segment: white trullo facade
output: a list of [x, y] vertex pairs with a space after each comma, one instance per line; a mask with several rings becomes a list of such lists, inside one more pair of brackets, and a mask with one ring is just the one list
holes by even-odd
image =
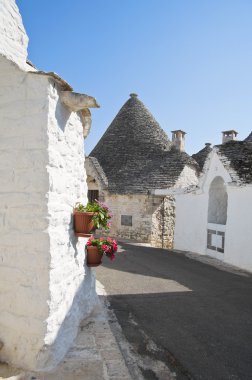
[[202, 171], [198, 185], [192, 189], [176, 195], [176, 215], [174, 245], [175, 249], [190, 251], [220, 259], [227, 263], [252, 271], [252, 236], [251, 232], [252, 224], [252, 133], [243, 141], [237, 141], [233, 139], [238, 132], [232, 131], [225, 131], [223, 139], [223, 143], [210, 149], [209, 146], [193, 156], [201, 165]]
[[95, 284], [94, 276], [86, 266], [84, 249], [85, 239], [79, 240], [75, 238], [72, 226], [72, 211], [75, 203], [78, 199], [86, 203], [87, 197], [86, 175], [84, 171], [83, 129], [87, 130], [90, 117], [88, 106], [96, 106], [95, 99], [88, 97], [81, 97], [71, 92], [71, 87], [56, 74], [40, 72], [26, 62], [28, 39], [23, 26], [21, 17], [14, 0], [0, 0], [0, 179], [0, 339], [1, 343], [0, 360], [28, 369], [49, 369], [56, 365], [64, 356], [76, 335], [79, 321], [91, 311], [96, 301]]

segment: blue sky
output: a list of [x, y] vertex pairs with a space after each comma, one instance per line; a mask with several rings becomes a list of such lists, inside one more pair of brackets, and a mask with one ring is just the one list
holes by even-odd
[[87, 154], [94, 147], [121, 107], [128, 100], [130, 92], [136, 92], [171, 139], [171, 130], [180, 129], [186, 131], [186, 151], [191, 154], [201, 149], [206, 141], [215, 144], [221, 143], [221, 131], [232, 129], [238, 130], [240, 139], [244, 139], [252, 129], [252, 0], [246, 0], [75, 0], [50, 0], [17, 0], [29, 38], [29, 59], [40, 69], [47, 71], [55, 71], [71, 84], [76, 92], [80, 92], [95, 96], [102, 108], [92, 110], [93, 119], [92, 130], [85, 143]]

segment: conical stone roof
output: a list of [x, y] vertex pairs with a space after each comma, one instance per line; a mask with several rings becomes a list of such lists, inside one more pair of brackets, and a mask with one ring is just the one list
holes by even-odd
[[252, 132], [247, 136], [248, 137], [243, 140], [246, 142], [252, 143]]
[[148, 190], [156, 188], [165, 188], [173, 186], [187, 161], [196, 162], [184, 152], [178, 152], [171, 149], [172, 144], [163, 130], [147, 108], [138, 98], [136, 94], [131, 94], [130, 97], [120, 110], [100, 140], [90, 154], [90, 157], [95, 157], [104, 171], [108, 180], [108, 191], [115, 193], [146, 193]]
[[203, 170], [204, 165], [207, 158], [209, 154], [212, 150], [211, 144], [206, 142], [205, 147], [195, 154], [192, 155], [192, 158], [198, 163], [201, 170]]

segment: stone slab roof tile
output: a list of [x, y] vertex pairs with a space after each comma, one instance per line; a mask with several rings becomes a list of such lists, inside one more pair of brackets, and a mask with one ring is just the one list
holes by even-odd
[[212, 150], [211, 144], [209, 144], [207, 143], [203, 149], [202, 149], [197, 153], [192, 155], [192, 157], [199, 165], [201, 171], [202, 171], [206, 160], [209, 154]]
[[252, 143], [252, 132], [247, 136], [248, 137], [244, 139], [245, 142]]
[[108, 188], [110, 192], [117, 193], [145, 193], [154, 188], [166, 188], [174, 185], [180, 174], [186, 164], [193, 166], [198, 169], [197, 163], [188, 155], [184, 152], [179, 152], [172, 148], [172, 144], [163, 130], [143, 103], [138, 99], [136, 94], [131, 94], [130, 98], [122, 107], [96, 146], [90, 154], [90, 156], [95, 157], [98, 161], [108, 179]]
[[230, 174], [232, 179], [236, 182], [238, 181], [242, 183], [248, 184], [252, 183], [252, 147], [251, 143], [245, 140], [246, 141], [229, 141], [224, 144], [216, 146], [217, 150], [217, 154], [218, 154], [224, 166]]

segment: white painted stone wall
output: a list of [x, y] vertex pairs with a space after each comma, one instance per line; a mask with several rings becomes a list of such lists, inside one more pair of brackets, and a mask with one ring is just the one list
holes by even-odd
[[202, 254], [205, 254], [207, 238], [206, 226], [207, 220], [207, 203], [204, 195], [185, 194], [176, 196], [176, 216], [175, 223], [174, 244], [174, 248], [180, 250], [190, 251]]
[[50, 240], [50, 272], [49, 301], [49, 316], [47, 320], [47, 331], [44, 345], [52, 347], [46, 352], [41, 351], [39, 358], [42, 368], [46, 363], [46, 368], [50, 368], [63, 358], [66, 352], [76, 335], [80, 320], [90, 313], [96, 301], [95, 284], [95, 278], [92, 271], [84, 265], [85, 257], [85, 244], [87, 239], [81, 238], [77, 239], [74, 235], [72, 219], [73, 207], [77, 201], [87, 203], [87, 191], [86, 174], [84, 170], [83, 127], [79, 115], [71, 112], [61, 103], [58, 89], [52, 79], [48, 87], [48, 98], [49, 102], [48, 113], [48, 147], [49, 161], [47, 167], [47, 172], [49, 176], [48, 209], [48, 232]]
[[23, 25], [21, 16], [17, 7], [14, 0], [0, 0], [0, 54], [6, 57], [14, 62], [21, 68], [25, 70], [27, 69], [26, 61], [27, 57], [28, 38]]
[[21, 71], [16, 65], [0, 55], [0, 176], [1, 180], [0, 193], [0, 340], [5, 344], [0, 353], [0, 360], [29, 369], [51, 368], [62, 358], [74, 339], [80, 319], [84, 318], [91, 310], [96, 300], [93, 274], [84, 264], [85, 257], [84, 250], [85, 239], [75, 239], [72, 227], [72, 208], [77, 200], [86, 201], [86, 188], [84, 166], [82, 124], [77, 114], [69, 113], [59, 100], [59, 87], [47, 77]]
[[252, 186], [234, 188], [236, 187], [230, 188], [228, 192], [228, 210], [226, 231], [225, 252], [225, 261], [232, 264], [247, 270], [252, 271], [252, 232], [251, 234], [252, 226]]
[[[211, 254], [211, 250], [207, 250], [208, 203], [209, 199], [209, 189], [212, 182], [217, 176], [221, 177], [225, 182], [228, 197], [227, 204], [227, 219], [225, 227], [225, 247], [224, 254], [217, 256], [226, 262], [248, 270], [252, 271], [252, 237], [251, 233], [252, 219], [252, 186], [236, 186], [231, 183], [231, 178], [229, 174], [223, 166], [215, 151], [213, 149], [205, 168], [205, 174], [200, 178], [198, 190], [185, 194], [180, 194], [176, 196], [176, 217], [174, 243], [174, 248], [176, 249], [195, 252], [201, 254]], [[216, 256], [216, 252], [213, 251], [212, 257]]]
[[48, 84], [43, 77], [34, 77], [20, 71], [16, 65], [5, 58], [0, 57], [0, 187], [0, 340], [5, 344], [0, 353], [0, 360], [10, 362], [17, 365], [35, 367], [36, 356], [44, 343], [43, 338], [46, 332], [46, 318], [48, 317], [49, 281], [50, 256], [49, 255], [50, 243], [47, 231], [48, 223], [48, 215], [46, 195], [49, 187], [49, 180], [46, 168], [48, 161], [47, 144], [48, 138], [46, 130], [47, 126], [47, 110], [48, 106], [47, 89]]
[[198, 182], [198, 177], [196, 173], [195, 169], [188, 166], [185, 166], [176, 182], [174, 186], [174, 189], [181, 189], [185, 188], [189, 186], [196, 185]]

